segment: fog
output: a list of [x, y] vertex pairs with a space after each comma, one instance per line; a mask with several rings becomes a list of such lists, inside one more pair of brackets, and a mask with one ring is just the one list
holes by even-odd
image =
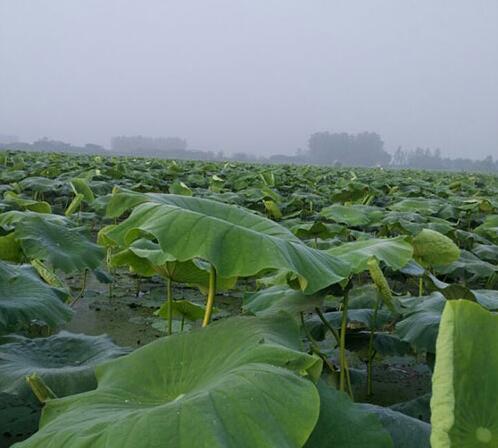
[[80, 144], [92, 142], [108, 146], [112, 135], [178, 136], [187, 140], [190, 148], [229, 152], [241, 151], [259, 154], [290, 153], [306, 146], [310, 134], [318, 131], [345, 132], [378, 131], [391, 153], [400, 145], [408, 149], [419, 147], [441, 148], [444, 155], [471, 157], [498, 156], [498, 2], [494, 0], [366, 0], [360, 1], [306, 0], [0, 0], [0, 133], [15, 134], [27, 142], [44, 136]]

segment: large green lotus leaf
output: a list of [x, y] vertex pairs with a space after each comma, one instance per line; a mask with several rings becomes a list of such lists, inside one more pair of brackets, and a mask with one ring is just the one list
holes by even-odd
[[25, 380], [26, 376], [36, 373], [54, 392], [59, 397], [94, 389], [97, 385], [94, 370], [96, 365], [106, 360], [128, 353], [130, 350], [116, 346], [107, 336], [89, 336], [81, 334], [74, 334], [63, 331], [57, 334], [44, 338], [31, 339], [20, 336], [11, 336], [7, 338], [8, 342], [0, 345], [0, 391], [25, 395], [29, 388]]
[[475, 244], [472, 249], [472, 252], [476, 255], [482, 260], [497, 264], [498, 264], [498, 245]]
[[401, 340], [397, 335], [393, 334], [380, 332], [376, 332], [374, 336], [373, 345], [376, 352], [384, 356], [403, 356], [411, 353], [412, 351], [410, 345], [406, 342]]
[[498, 317], [475, 303], [459, 300], [448, 302], [443, 313], [437, 344], [435, 368], [433, 378], [433, 394], [431, 402], [433, 432], [431, 438], [432, 448], [446, 448], [453, 447], [464, 448], [493, 447], [498, 446], [498, 353], [494, 343], [498, 338]]
[[401, 413], [389, 408], [368, 404], [357, 405], [363, 410], [371, 413], [377, 416], [386, 430], [388, 431], [392, 439], [394, 448], [430, 448], [430, 441], [431, 427], [429, 424]]
[[404, 212], [396, 211], [385, 211], [382, 221], [383, 224], [390, 225], [398, 224], [404, 222], [408, 222], [413, 223], [422, 224], [426, 222], [426, 217], [414, 212], [402, 211]]
[[367, 263], [370, 258], [374, 257], [382, 261], [388, 266], [394, 270], [398, 270], [403, 267], [409, 262], [413, 255], [413, 247], [407, 242], [405, 237], [402, 236], [390, 239], [373, 239], [350, 242], [327, 250], [328, 253], [350, 263], [354, 273], [358, 273], [368, 269]]
[[348, 206], [335, 204], [321, 210], [321, 215], [328, 219], [351, 226], [366, 226], [378, 221], [383, 217], [383, 213], [382, 209], [376, 207], [361, 205], [356, 205]]
[[90, 202], [94, 201], [95, 197], [89, 185], [87, 180], [83, 178], [73, 178], [70, 183], [73, 190], [76, 194], [82, 194], [86, 202]]
[[452, 263], [446, 266], [441, 266], [437, 267], [437, 272], [443, 274], [448, 274], [456, 272], [465, 273], [463, 272], [471, 273], [474, 278], [488, 278], [498, 271], [498, 266], [481, 260], [476, 256], [470, 252], [465, 250], [462, 250], [459, 258]]
[[315, 295], [311, 296], [306, 295], [301, 291], [292, 289], [284, 284], [280, 286], [275, 286], [253, 293], [246, 294], [243, 301], [243, 310], [258, 316], [272, 315], [284, 311], [292, 315], [299, 315], [300, 312], [308, 312], [313, 311], [315, 307], [320, 307], [323, 301], [323, 297]]
[[498, 244], [498, 214], [493, 214], [495, 215], [490, 215], [486, 217], [484, 223], [474, 229], [476, 233], [487, 238], [493, 242], [493, 243]]
[[436, 215], [443, 205], [440, 201], [434, 199], [416, 198], [407, 198], [409, 199], [404, 199], [389, 206], [390, 209], [395, 211], [402, 212], [414, 212], [419, 213], [423, 215]]
[[38, 201], [24, 198], [11, 191], [5, 192], [4, 199], [8, 202], [6, 203], [11, 203], [20, 208], [24, 210], [28, 210], [34, 212], [45, 214], [47, 213], [51, 213], [51, 208], [50, 204], [44, 201]]
[[482, 289], [484, 290], [471, 290], [471, 291], [475, 297], [476, 301], [485, 308], [491, 311], [498, 311], [498, 290], [488, 290]]
[[107, 204], [106, 213], [107, 218], [117, 218], [124, 214], [127, 211], [132, 209], [141, 203], [146, 202], [150, 199], [147, 194], [129, 190], [119, 189], [117, 191], [113, 191], [113, 193], [110, 199]]
[[128, 219], [108, 232], [107, 236], [121, 245], [128, 245], [144, 233], [151, 234], [157, 239], [163, 251], [172, 255], [179, 261], [186, 261], [195, 258], [201, 258], [213, 264], [220, 276], [226, 278], [245, 277], [254, 275], [265, 269], [282, 269], [296, 273], [299, 277], [301, 288], [310, 294], [342, 280], [350, 273], [349, 266], [340, 260], [324, 252], [308, 247], [283, 226], [238, 207], [198, 198], [172, 195], [154, 195], [149, 195], [155, 202], [147, 202], [136, 207]]
[[464, 299], [469, 300], [476, 301], [476, 297], [474, 293], [469, 289], [465, 286], [457, 283], [449, 284], [440, 280], [429, 272], [427, 272], [428, 282], [432, 289], [435, 289], [443, 294], [445, 298], [449, 300], [460, 299]]
[[28, 177], [19, 182], [19, 186], [24, 190], [28, 189], [33, 191], [40, 192], [49, 192], [56, 191], [61, 187], [61, 182], [57, 180], [51, 179], [44, 177], [37, 176], [35, 177]]
[[347, 395], [319, 382], [318, 387], [320, 395], [320, 416], [317, 424], [305, 446], [307, 448], [389, 448], [394, 446], [390, 435], [383, 427], [379, 419], [371, 412], [362, 409], [360, 405], [353, 403]]
[[[162, 251], [157, 243], [143, 238], [135, 241], [127, 248], [113, 255], [110, 260], [112, 266], [116, 267], [125, 265], [129, 266], [130, 270], [144, 276], [152, 276], [157, 274], [170, 279], [175, 282], [197, 285], [202, 289], [207, 289], [209, 281], [209, 266], [205, 266], [199, 261], [194, 260], [178, 261], [171, 255]], [[233, 278], [229, 279], [217, 275], [216, 284], [218, 290], [230, 289], [234, 287], [237, 279]]]
[[[371, 328], [373, 325], [374, 309], [348, 309], [347, 322], [350, 324], [367, 328]], [[342, 311], [324, 312], [324, 316], [326, 320], [333, 328], [338, 329], [341, 327]], [[382, 309], [378, 311], [376, 321], [376, 328], [382, 327], [394, 318], [388, 310]]]
[[450, 300], [463, 299], [477, 302], [490, 311], [498, 311], [498, 291], [487, 289], [476, 290], [470, 289], [460, 284], [449, 284], [437, 279], [436, 277], [429, 273], [428, 274], [428, 279], [432, 285], [434, 287], [445, 296], [445, 298]]
[[447, 265], [457, 260], [460, 255], [460, 250], [451, 239], [440, 233], [429, 229], [425, 229], [415, 236], [412, 242], [414, 249], [414, 258], [420, 263], [425, 266], [430, 266]]
[[409, 212], [400, 212], [392, 211], [387, 213], [381, 223], [388, 225], [391, 229], [414, 235], [426, 228], [437, 231], [443, 234], [447, 234], [454, 230], [453, 224], [443, 219], [436, 217], [427, 218], [417, 213]]
[[426, 272], [425, 269], [416, 262], [414, 260], [410, 260], [408, 264], [399, 270], [403, 273], [403, 274], [416, 277], [420, 277], [424, 276]]
[[96, 390], [48, 402], [44, 409], [39, 432], [18, 447], [131, 448], [169, 446], [190, 448], [195, 446], [218, 447], [301, 447], [309, 437], [318, 419], [320, 403], [319, 395], [313, 382], [302, 376], [308, 371], [314, 379], [320, 373], [321, 363], [315, 358], [300, 351], [299, 329], [296, 323], [284, 316], [274, 319], [240, 317], [214, 323], [207, 328], [159, 339], [130, 354], [96, 367], [98, 386]]
[[[192, 321], [199, 320], [203, 318], [205, 311], [204, 307], [194, 303], [187, 300], [174, 300], [172, 304], [172, 319], [186, 319]], [[166, 320], [169, 318], [169, 304], [166, 302], [154, 313]]]
[[131, 271], [143, 276], [149, 277], [157, 274], [153, 264], [146, 258], [141, 257], [135, 254], [130, 248], [126, 248], [114, 254], [110, 257], [109, 262], [110, 266], [113, 267], [128, 266]]
[[94, 269], [98, 267], [103, 259], [105, 253], [104, 249], [88, 240], [78, 229], [64, 226], [45, 220], [40, 217], [30, 217], [16, 224], [16, 236], [20, 242], [24, 252], [29, 258], [47, 260], [54, 268], [63, 270], [65, 272], [72, 272], [77, 270]]
[[191, 189], [183, 182], [173, 182], [169, 187], [169, 193], [174, 194], [188, 196], [192, 196], [193, 193]]
[[435, 353], [436, 340], [439, 328], [442, 312], [447, 301], [441, 293], [436, 292], [428, 296], [418, 298], [414, 301], [417, 303], [404, 319], [396, 324], [396, 333], [405, 341], [410, 343], [418, 352], [424, 352]]
[[18, 223], [30, 218], [37, 217], [55, 224], [68, 225], [69, 221], [63, 216], [59, 215], [39, 213], [30, 211], [23, 211], [14, 210], [6, 212], [0, 214], [0, 226], [6, 230], [14, 230]]
[[430, 422], [431, 415], [430, 404], [431, 397], [431, 393], [428, 393], [421, 396], [405, 402], [401, 402], [390, 406], [390, 410], [391, 409], [409, 416], [428, 423]]
[[31, 266], [22, 266], [10, 264], [0, 261], [0, 334], [20, 330], [28, 326], [32, 320], [41, 320], [53, 327], [68, 321], [72, 315], [71, 309], [63, 303], [60, 291], [53, 288], [42, 281]]
[[330, 223], [325, 223], [318, 221], [313, 222], [306, 222], [295, 225], [291, 227], [291, 231], [297, 236], [302, 239], [313, 238], [318, 238], [324, 239], [329, 238], [335, 235], [341, 234], [342, 235], [347, 234], [348, 231], [346, 227], [338, 224]]
[[476, 233], [460, 229], [456, 229], [454, 233], [455, 240], [463, 243], [467, 247], [472, 244], [478, 243], [486, 245], [493, 244], [490, 240]]

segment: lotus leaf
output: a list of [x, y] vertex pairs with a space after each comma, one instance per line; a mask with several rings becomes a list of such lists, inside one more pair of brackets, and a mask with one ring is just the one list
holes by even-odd
[[41, 447], [136, 448], [155, 446], [170, 446], [190, 448], [194, 446], [225, 447], [300, 447], [306, 442], [318, 419], [320, 399], [313, 382], [301, 375], [307, 371], [317, 375], [318, 360], [299, 351], [299, 335], [297, 325], [284, 316], [277, 319], [233, 318], [212, 325], [204, 329], [162, 338], [128, 355], [96, 367], [98, 386], [96, 390], [47, 402], [42, 417], [40, 431], [17, 446], [22, 447]]
[[433, 448], [460, 447], [492, 447], [498, 445], [498, 408], [496, 404], [498, 400], [498, 382], [495, 375], [498, 370], [498, 353], [491, 344], [498, 339], [498, 317], [475, 303], [463, 300], [447, 301], [443, 314], [436, 349], [436, 361], [433, 379], [433, 393], [431, 402], [433, 431], [431, 437], [431, 443]]
[[214, 266], [221, 277], [227, 278], [252, 276], [265, 269], [282, 269], [296, 273], [299, 277], [301, 288], [310, 294], [342, 280], [349, 274], [349, 266], [340, 260], [321, 251], [310, 248], [297, 239], [288, 229], [270, 220], [253, 214], [241, 208], [199, 198], [171, 195], [153, 195], [154, 201], [144, 203], [136, 207], [128, 219], [108, 232], [107, 236], [121, 245], [130, 244], [143, 233], [150, 234], [157, 239], [162, 250], [172, 255], [179, 261], [186, 261], [198, 257], [210, 262]]
[[0, 261], [0, 334], [12, 331], [17, 331], [25, 328], [35, 319], [44, 321], [51, 326], [56, 326], [70, 320], [72, 312], [68, 306], [64, 304], [62, 300], [63, 296], [60, 291], [51, 287], [42, 281], [31, 266], [22, 266], [14, 265]]
[[116, 346], [107, 336], [89, 336], [81, 334], [74, 334], [63, 331], [57, 334], [44, 338], [29, 339], [21, 336], [12, 336], [5, 338], [8, 342], [0, 345], [0, 391], [25, 395], [28, 388], [24, 377], [36, 373], [58, 397], [69, 395], [93, 389], [97, 386], [94, 371], [96, 365], [106, 360], [128, 353], [129, 350]]

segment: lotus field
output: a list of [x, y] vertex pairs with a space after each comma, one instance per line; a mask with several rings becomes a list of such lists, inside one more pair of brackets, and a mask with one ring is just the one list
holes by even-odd
[[17, 152], [0, 152], [0, 447], [37, 448], [152, 448], [164, 447], [307, 448], [450, 448], [498, 447], [498, 216], [498, 178], [481, 174], [201, 162]]

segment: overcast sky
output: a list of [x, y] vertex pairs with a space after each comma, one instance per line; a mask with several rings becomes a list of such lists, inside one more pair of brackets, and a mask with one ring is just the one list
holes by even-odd
[[405, 148], [440, 147], [445, 155], [479, 157], [490, 154], [498, 158], [498, 0], [489, 0], [43, 0], [0, 0], [0, 134], [15, 134], [28, 141], [44, 136], [76, 143], [95, 142], [108, 146], [111, 135], [177, 136], [187, 138], [190, 148], [259, 153], [294, 153], [298, 147], [305, 147], [310, 133], [323, 130], [353, 132], [368, 130], [380, 133], [391, 152], [400, 144]]

